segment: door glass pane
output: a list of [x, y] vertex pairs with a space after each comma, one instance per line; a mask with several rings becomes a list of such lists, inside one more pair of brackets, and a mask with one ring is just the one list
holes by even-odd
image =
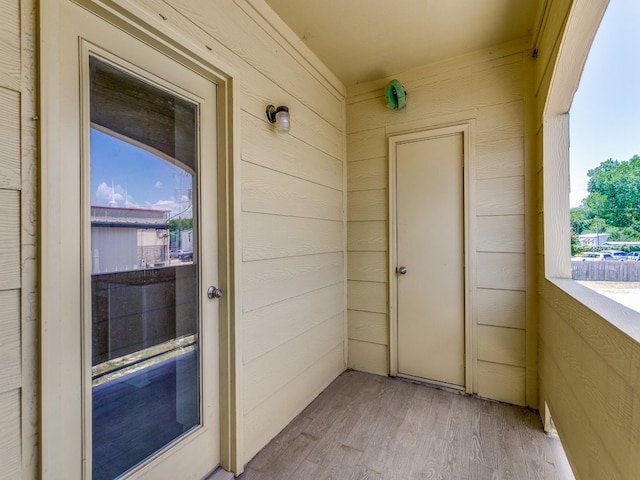
[[90, 198], [91, 252], [84, 257], [91, 262], [92, 402], [92, 452], [93, 480], [117, 478], [200, 424], [200, 378], [198, 302], [198, 275], [197, 134], [198, 105], [188, 101], [99, 59], [90, 57]]

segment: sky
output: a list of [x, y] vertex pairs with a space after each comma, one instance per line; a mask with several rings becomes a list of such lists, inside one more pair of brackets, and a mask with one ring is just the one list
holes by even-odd
[[171, 216], [181, 216], [188, 219], [191, 215], [189, 196], [192, 180], [192, 176], [177, 166], [145, 150], [91, 128], [90, 136], [91, 148], [91, 205], [110, 206], [114, 200], [117, 207], [122, 207], [158, 209], [172, 211]]
[[636, 154], [640, 155], [640, 36], [637, 27], [640, 22], [640, 0], [611, 0], [595, 38], [570, 110], [570, 180], [571, 184], [570, 207], [578, 206], [587, 195], [588, 171], [609, 158], [622, 161], [627, 160]]

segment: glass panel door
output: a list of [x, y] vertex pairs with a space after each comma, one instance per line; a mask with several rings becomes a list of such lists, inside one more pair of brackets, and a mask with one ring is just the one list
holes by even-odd
[[201, 424], [201, 362], [199, 304], [199, 260], [200, 256], [198, 210], [199, 105], [126, 70], [95, 56], [89, 56], [90, 100], [90, 213], [92, 408], [92, 476], [94, 480], [116, 478], [158, 453]]

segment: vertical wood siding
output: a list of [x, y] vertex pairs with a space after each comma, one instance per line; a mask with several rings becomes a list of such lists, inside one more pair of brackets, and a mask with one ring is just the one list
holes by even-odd
[[[388, 345], [387, 262], [388, 248], [387, 135], [471, 121], [474, 125], [471, 148], [474, 152], [472, 186], [476, 193], [476, 203], [470, 206], [471, 222], [475, 240], [469, 253], [476, 262], [477, 281], [472, 281], [475, 310], [471, 316], [477, 333], [473, 361], [476, 374], [476, 391], [483, 396], [525, 405], [525, 382], [537, 382], [535, 371], [526, 376], [525, 320], [525, 292], [524, 98], [524, 44], [505, 46], [395, 75], [408, 91], [408, 105], [405, 111], [391, 111], [384, 106], [383, 89], [389, 78], [349, 88], [347, 97], [348, 221], [348, 266], [349, 367], [380, 374], [388, 374]], [[447, 240], [443, 238], [438, 241], [445, 248]]]
[[[534, 63], [535, 121], [532, 129], [535, 164], [529, 181], [537, 199], [536, 244], [538, 271], [540, 406], [548, 406], [577, 480], [598, 478], [607, 479], [640, 478], [640, 354], [637, 315], [622, 307], [612, 308], [611, 302], [568, 279], [550, 281], [545, 278], [545, 246], [560, 244], [548, 238], [557, 235], [555, 231], [545, 231], [545, 214], [558, 219], [557, 212], [545, 212], [545, 196], [566, 195], [566, 190], [558, 192], [544, 183], [544, 169], [554, 167], [543, 153], [567, 148], [566, 118], [553, 117], [545, 119], [543, 114], [551, 97], [561, 101], [551, 101], [552, 115], [561, 115], [568, 110], [571, 99], [570, 93], [576, 82], [559, 81], [553, 78], [579, 63], [592, 33], [593, 18], [597, 18], [607, 2], [594, 2], [563, 0], [549, 1], [538, 43], [539, 54]], [[588, 18], [587, 23], [578, 15], [569, 27], [579, 34], [563, 39], [572, 10]], [[566, 64], [557, 64], [560, 46], [576, 53]], [[635, 334], [631, 336], [612, 324], [611, 320], [631, 324]], [[608, 320], [601, 316], [606, 311]]]

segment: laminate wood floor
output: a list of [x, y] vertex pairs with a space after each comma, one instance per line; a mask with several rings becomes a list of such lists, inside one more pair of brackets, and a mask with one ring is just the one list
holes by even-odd
[[538, 415], [526, 409], [457, 394], [405, 380], [379, 376], [353, 371], [344, 372], [249, 463], [240, 480], [332, 480], [427, 479], [456, 480], [468, 479], [513, 480], [540, 479], [574, 480], [558, 439], [545, 435]]

